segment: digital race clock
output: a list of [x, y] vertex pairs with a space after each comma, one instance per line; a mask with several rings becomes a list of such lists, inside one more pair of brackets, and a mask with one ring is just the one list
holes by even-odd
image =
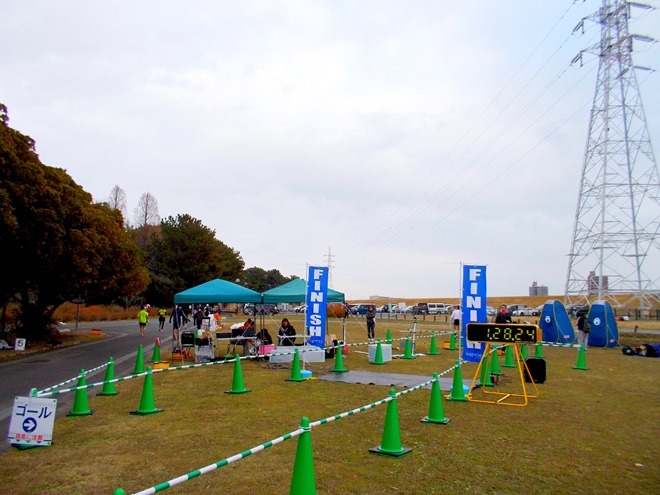
[[507, 344], [512, 343], [538, 343], [541, 339], [541, 331], [537, 325], [525, 324], [520, 324], [474, 323], [470, 323], [466, 325], [467, 335], [467, 340], [475, 342], [490, 342]]

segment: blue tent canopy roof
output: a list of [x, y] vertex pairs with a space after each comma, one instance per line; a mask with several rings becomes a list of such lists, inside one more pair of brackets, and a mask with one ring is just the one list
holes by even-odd
[[174, 304], [215, 303], [256, 303], [261, 302], [261, 294], [254, 291], [231, 282], [220, 279], [215, 279], [210, 281], [175, 294], [174, 299]]
[[[306, 281], [303, 279], [295, 279], [287, 283], [267, 291], [262, 294], [264, 303], [289, 303], [304, 302], [306, 299]], [[331, 289], [328, 289], [327, 302], [345, 302], [345, 294]]]

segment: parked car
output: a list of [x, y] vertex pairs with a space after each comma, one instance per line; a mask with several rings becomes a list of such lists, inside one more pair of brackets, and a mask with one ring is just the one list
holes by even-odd
[[413, 306], [412, 314], [429, 314], [429, 310], [428, 305], [427, 303], [419, 303]]
[[488, 316], [495, 316], [497, 312], [496, 311], [494, 307], [490, 306], [486, 306], [486, 311]]
[[357, 305], [356, 307], [355, 305], [354, 312], [351, 314], [360, 315], [365, 315], [367, 312], [367, 305]]
[[293, 308], [293, 312], [298, 313], [304, 313], [306, 309], [306, 305], [304, 304]]
[[278, 307], [274, 304], [257, 304], [249, 303], [244, 305], [243, 312], [246, 315], [250, 315], [254, 316], [255, 314], [274, 315], [279, 313]]
[[390, 313], [394, 314], [395, 313], [402, 313], [402, 309], [397, 305], [393, 305], [390, 310]]
[[570, 305], [566, 308], [569, 315], [573, 318], [577, 318], [578, 313], [582, 312], [586, 314], [588, 313], [590, 308], [588, 304], [577, 304], [573, 305]]
[[[520, 308], [513, 311], [512, 310], [512, 315], [515, 316], [532, 316], [537, 311], [535, 310], [536, 309], [524, 307], [526, 308]], [[538, 313], [535, 314], [538, 315]]]
[[389, 306], [386, 304], [383, 305], [376, 308], [376, 311], [380, 313], [385, 313], [389, 312]]

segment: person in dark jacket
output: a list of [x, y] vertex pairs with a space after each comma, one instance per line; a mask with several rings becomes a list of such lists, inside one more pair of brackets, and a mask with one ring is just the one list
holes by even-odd
[[280, 337], [280, 345], [285, 346], [291, 346], [295, 345], [296, 337], [290, 337], [296, 335], [296, 331], [287, 318], [284, 318], [282, 321], [281, 326], [278, 332], [278, 336]]
[[202, 327], [203, 322], [204, 318], [204, 314], [203, 311], [200, 307], [195, 314], [193, 316], [193, 320], [196, 327], [199, 331]]
[[179, 330], [182, 326], [182, 324], [186, 324], [189, 320], [186, 316], [182, 308], [177, 304], [173, 309], [170, 315], [169, 321], [173, 326], [173, 337], [175, 341], [178, 341], [179, 335]]
[[368, 305], [367, 310], [366, 316], [367, 328], [368, 340], [373, 341], [375, 337], [375, 326], [376, 310], [374, 305]]
[[503, 304], [497, 314], [495, 319], [495, 323], [512, 323], [511, 313], [507, 311], [507, 305]]

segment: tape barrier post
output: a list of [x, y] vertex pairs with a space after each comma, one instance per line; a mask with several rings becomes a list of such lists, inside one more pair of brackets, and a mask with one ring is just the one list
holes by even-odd
[[298, 440], [290, 490], [290, 495], [312, 495], [316, 494], [316, 488], [312, 446], [311, 435], [311, 429], [308, 417], [303, 417], [301, 421], [300, 428], [305, 431], [299, 436]]
[[151, 367], [147, 367], [147, 371], [145, 376], [142, 394], [139, 406], [136, 411], [131, 411], [130, 414], [143, 416], [163, 412], [163, 409], [158, 409], [155, 405], [152, 370]]
[[[74, 404], [71, 412], [66, 415], [70, 417], [77, 416], [83, 416], [92, 415], [93, 413], [88, 405], [87, 388], [81, 388], [75, 392]], [[85, 371], [81, 368], [77, 384], [77, 387], [86, 387]]]
[[144, 365], [143, 350], [142, 344], [139, 344], [137, 353], [135, 366], [133, 371], [132, 374], [137, 374], [144, 373], [145, 371]]
[[425, 416], [421, 421], [425, 423], [443, 424], [447, 424], [450, 422], [450, 418], [445, 418], [443, 407], [439, 383], [438, 373], [436, 371], [433, 376], [433, 381], [431, 389], [431, 393], [428, 416]]
[[377, 345], [374, 362], [371, 364], [379, 365], [383, 365], [384, 363], [383, 357], [382, 346], [380, 339], [379, 339], [377, 343]]
[[578, 359], [576, 365], [573, 369], [582, 370], [588, 370], [586, 363], [586, 354], [584, 344], [580, 344], [580, 347], [578, 355]]
[[298, 349], [295, 349], [293, 358], [290, 378], [284, 380], [286, 381], [301, 382], [303, 381], [300, 365], [300, 360], [299, 356]]
[[343, 359], [343, 354], [341, 346], [338, 346], [337, 352], [335, 354], [335, 362], [333, 372], [338, 373], [344, 373], [350, 371], [345, 369], [344, 370]]
[[99, 396], [113, 396], [118, 394], [115, 387], [114, 376], [114, 365], [113, 358], [110, 356], [106, 370], [102, 391], [97, 394]]
[[230, 391], [226, 391], [225, 393], [232, 394], [238, 394], [247, 393], [251, 391], [245, 388], [242, 373], [240, 358], [238, 354], [236, 354], [235, 357], [234, 371], [232, 383], [232, 387]]
[[501, 367], [510, 368], [514, 368], [516, 367], [515, 362], [513, 355], [513, 351], [511, 345], [506, 345], [505, 348], [505, 358], [504, 363]]
[[429, 355], [438, 355], [439, 353], [437, 348], [437, 344], [436, 340], [435, 333], [433, 333], [431, 339], [430, 346]]
[[447, 400], [468, 402], [464, 392], [463, 387], [463, 383], [462, 374], [460, 366], [460, 361], [456, 361], [456, 365], [454, 368], [453, 383], [451, 389], [450, 395], [446, 397]]
[[379, 446], [369, 449], [370, 452], [380, 455], [399, 458], [404, 456], [412, 452], [412, 448], [403, 448], [401, 444], [399, 426], [397, 402], [395, 389], [390, 389], [390, 400], [388, 404], [381, 444]]

